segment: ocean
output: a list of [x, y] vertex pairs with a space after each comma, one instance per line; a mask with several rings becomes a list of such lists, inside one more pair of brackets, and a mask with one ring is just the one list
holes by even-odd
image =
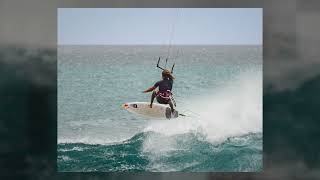
[[[169, 48], [165, 46], [91, 46], [59, 45], [58, 50], [58, 112], [57, 167], [59, 172], [143, 172], [147, 171], [156, 172], [254, 172], [261, 171], [263, 167], [262, 104], [263, 73], [262, 46], [246, 45], [230, 46], [173, 46]], [[126, 102], [139, 101], [150, 101], [150, 95], [141, 92], [150, 87], [161, 78], [161, 70], [156, 68], [158, 57], [162, 56], [161, 66], [165, 66], [164, 58], [170, 54], [166, 68], [170, 68], [175, 62], [173, 92], [177, 105], [177, 109], [188, 116], [170, 120], [154, 120], [134, 115], [122, 109], [121, 105]]]

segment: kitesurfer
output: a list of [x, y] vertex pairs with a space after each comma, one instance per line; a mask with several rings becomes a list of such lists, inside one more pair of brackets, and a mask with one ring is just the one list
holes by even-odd
[[[159, 81], [154, 84], [155, 85], [151, 87], [144, 91], [143, 92], [145, 93], [153, 91], [152, 92], [150, 107], [151, 109], [153, 103], [155, 97], [159, 103], [162, 104], [169, 104], [169, 105], [173, 114], [174, 110], [174, 101], [172, 97], [172, 89], [174, 77], [173, 77], [171, 72], [169, 70], [165, 69], [162, 72], [162, 80]], [[156, 91], [156, 89], [158, 86], [158, 91]]]

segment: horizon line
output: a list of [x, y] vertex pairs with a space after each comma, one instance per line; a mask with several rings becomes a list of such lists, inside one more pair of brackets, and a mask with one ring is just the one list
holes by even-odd
[[64, 45], [72, 45], [87, 46], [91, 46], [89, 45], [96, 46], [100, 46], [98, 45], [104, 46], [102, 45], [109, 46], [150, 46], [148, 45], [153, 46], [191, 46], [196, 45], [194, 46], [201, 45], [210, 45], [208, 46], [215, 45], [264, 45], [262, 44], [173, 44], [169, 45], [161, 44], [57, 44], [57, 46]]

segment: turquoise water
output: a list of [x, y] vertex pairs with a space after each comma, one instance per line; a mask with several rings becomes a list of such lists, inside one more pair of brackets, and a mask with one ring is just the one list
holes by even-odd
[[167, 55], [168, 48], [164, 46], [58, 46], [58, 158], [58, 171], [114, 171], [119, 172], [128, 171], [132, 172], [147, 171], [188, 171], [193, 172], [214, 171], [260, 171], [262, 167], [262, 46], [176, 46], [172, 47], [168, 64], [169, 68], [175, 62], [174, 76], [176, 77], [173, 90], [178, 110], [189, 116], [167, 121], [151, 120], [131, 114], [120, 107], [124, 102], [139, 101], [149, 101], [150, 95], [141, 92], [151, 86], [161, 78], [161, 71], [155, 67], [158, 57]]

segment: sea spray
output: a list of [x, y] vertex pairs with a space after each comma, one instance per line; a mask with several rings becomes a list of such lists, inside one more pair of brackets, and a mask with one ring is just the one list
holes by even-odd
[[148, 122], [150, 123], [143, 131], [151, 131], [160, 133], [166, 135], [170, 135], [181, 134], [191, 132], [197, 133], [207, 137], [207, 140], [212, 142], [219, 141], [223, 141], [229, 137], [238, 136], [250, 133], [262, 132], [262, 76], [257, 76], [257, 73], [253, 74], [252, 72], [247, 72], [239, 75], [233, 82], [222, 87], [213, 94], [209, 94], [197, 97], [182, 105], [176, 108], [191, 110], [193, 111], [191, 112], [186, 111], [188, 117], [181, 117], [176, 120]]

